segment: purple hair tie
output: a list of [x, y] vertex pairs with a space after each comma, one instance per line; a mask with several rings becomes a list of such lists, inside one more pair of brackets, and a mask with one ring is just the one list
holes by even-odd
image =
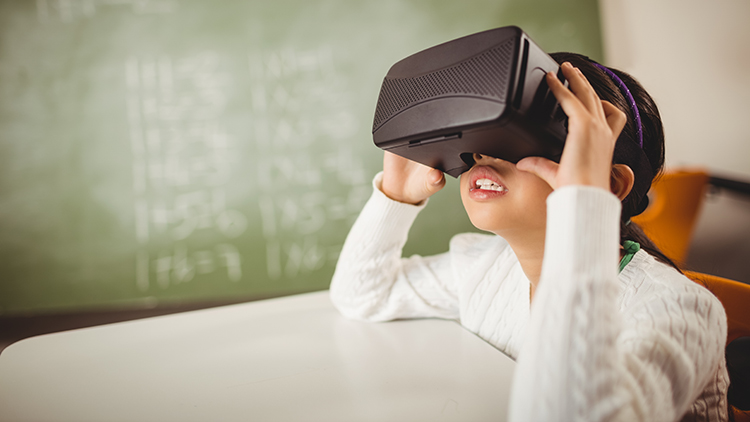
[[634, 114], [635, 121], [637, 128], [638, 141], [641, 149], [643, 149], [643, 141], [642, 126], [639, 112], [635, 101], [630, 91], [624, 82], [613, 72], [608, 68], [598, 63], [593, 63], [607, 74], [612, 80], [618, 84], [619, 88], [626, 98]]

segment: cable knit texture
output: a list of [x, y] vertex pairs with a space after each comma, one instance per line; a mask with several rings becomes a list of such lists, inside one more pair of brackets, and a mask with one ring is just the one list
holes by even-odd
[[400, 257], [410, 226], [422, 208], [389, 200], [380, 190], [381, 174], [375, 177], [373, 194], [346, 239], [331, 285], [331, 299], [339, 311], [348, 318], [370, 321], [431, 317], [455, 320], [518, 362], [511, 394], [510, 421], [727, 421], [726, 396], [728, 381], [723, 351], [727, 334], [726, 317], [721, 304], [710, 292], [640, 250], [621, 273], [617, 274], [620, 202], [614, 195], [595, 187], [561, 187], [548, 197], [547, 232], [541, 281], [530, 304], [530, 284], [510, 246], [496, 235], [462, 234], [451, 239], [449, 252], [429, 257]]

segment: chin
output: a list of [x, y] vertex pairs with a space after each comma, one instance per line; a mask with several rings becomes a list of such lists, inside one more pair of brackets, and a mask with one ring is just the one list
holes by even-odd
[[464, 199], [464, 207], [473, 226], [480, 230], [495, 233], [502, 230], [502, 224], [505, 220], [500, 212], [498, 212], [497, 207], [492, 207], [487, 204], [468, 203]]

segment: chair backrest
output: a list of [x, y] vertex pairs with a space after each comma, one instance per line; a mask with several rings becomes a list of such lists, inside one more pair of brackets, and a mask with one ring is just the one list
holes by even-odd
[[[685, 275], [694, 281], [704, 286], [714, 294], [724, 306], [727, 317], [728, 327], [728, 333], [726, 345], [728, 345], [738, 337], [750, 337], [750, 285], [724, 278], [696, 272], [684, 271]], [[750, 422], [750, 411], [741, 410], [732, 406], [735, 422]]]
[[684, 271], [685, 275], [692, 280], [704, 286], [714, 294], [720, 301], [724, 307], [727, 315], [728, 327], [728, 332], [727, 345], [737, 338], [750, 336], [750, 285], [736, 281], [716, 276], [690, 271]]
[[679, 264], [683, 264], [686, 259], [693, 231], [705, 194], [709, 177], [707, 171], [700, 169], [681, 169], [669, 171], [665, 173], [653, 183], [649, 196], [650, 200], [649, 206], [641, 215], [633, 217], [632, 221], [638, 224], [646, 234], [666, 256]]

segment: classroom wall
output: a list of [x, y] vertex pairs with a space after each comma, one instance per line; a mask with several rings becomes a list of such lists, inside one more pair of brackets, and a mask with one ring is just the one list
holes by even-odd
[[698, 0], [600, 0], [603, 38], [606, 63], [634, 74], [655, 98], [663, 117], [667, 139], [667, 163], [668, 167], [687, 166], [704, 166], [715, 172], [750, 179], [750, 138], [747, 127], [747, 120], [750, 115], [750, 81], [747, 74], [750, 67], [750, 26], [746, 23], [750, 15], [750, 3], [746, 0], [724, 0], [713, 2]]
[[[572, 50], [601, 58], [601, 41], [596, 0], [475, 0], [461, 1], [277, 0], [271, 1], [211, 0], [0, 0], [0, 269], [0, 314], [66, 312], [72, 310], [153, 307], [165, 304], [247, 300], [327, 288], [344, 238], [371, 191], [371, 178], [382, 166], [382, 152], [372, 144], [371, 125], [380, 84], [389, 67], [404, 56], [456, 37], [509, 24], [521, 26], [547, 51]], [[461, 205], [455, 180], [450, 180], [446, 189], [434, 197], [413, 228], [405, 254], [432, 254], [446, 251], [452, 234], [473, 229]]]
[[[664, 121], [667, 144], [667, 168], [696, 167], [707, 169], [710, 174], [750, 182], [750, 136], [747, 129], [747, 121], [750, 114], [750, 77], [750, 26], [746, 23], [750, 14], [750, 2], [743, 0], [724, 0], [713, 2], [694, 0], [599, 0], [606, 63], [633, 73], [655, 98]], [[750, 267], [746, 264], [750, 252], [750, 197], [726, 190], [709, 189], [697, 222], [686, 265], [690, 269], [718, 275], [750, 283]]]

